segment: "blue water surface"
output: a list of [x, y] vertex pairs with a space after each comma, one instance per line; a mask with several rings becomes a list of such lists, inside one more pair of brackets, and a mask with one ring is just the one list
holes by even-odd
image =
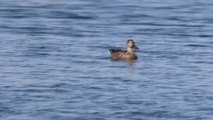
[[[173, 0], [169, 1], [147, 0], [68, 0], [0, 0], [0, 7], [0, 115], [0, 120], [117, 120], [213, 120], [213, 114], [213, 15], [213, 1], [207, 0]], [[134, 39], [140, 50], [136, 53], [139, 59], [131, 64], [125, 61], [112, 61], [107, 50], [114, 47], [124, 49], [127, 39]]]

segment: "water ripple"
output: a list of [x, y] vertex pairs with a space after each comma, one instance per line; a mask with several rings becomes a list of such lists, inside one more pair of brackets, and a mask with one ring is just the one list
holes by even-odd
[[[0, 75], [1, 80], [0, 87], [0, 119], [9, 120], [14, 120], [23, 119], [32, 120], [43, 119], [47, 120], [56, 119], [62, 120], [67, 119], [106, 119], [115, 120], [119, 119], [126, 120], [133, 119], [157, 120], [161, 119], [188, 120], [201, 119], [212, 120], [212, 87], [213, 70], [212, 63], [213, 44], [212, 39], [213, 35], [212, 28], [212, 2], [207, 0], [201, 1], [163, 1], [151, 0], [138, 1], [116, 0], [112, 2], [108, 1], [100, 1], [96, 0], [92, 1], [78, 0], [68, 1], [30, 0], [26, 1], [22, 0], [0, 1], [0, 66], [1, 70]], [[126, 40], [133, 38], [140, 49], [136, 53], [139, 59], [131, 64], [129, 64], [125, 61], [112, 61], [108, 52], [108, 48], [114, 48], [125, 49]]]

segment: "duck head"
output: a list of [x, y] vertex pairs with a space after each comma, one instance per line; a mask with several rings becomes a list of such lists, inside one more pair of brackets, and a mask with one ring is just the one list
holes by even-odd
[[127, 51], [133, 51], [134, 49], [138, 50], [139, 49], [136, 45], [134, 41], [135, 40], [130, 39], [128, 40], [127, 41]]

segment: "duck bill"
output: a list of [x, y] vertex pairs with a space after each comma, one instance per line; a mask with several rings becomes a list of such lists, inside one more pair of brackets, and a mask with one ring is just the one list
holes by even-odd
[[139, 50], [139, 48], [135, 45], [134, 44], [134, 49]]

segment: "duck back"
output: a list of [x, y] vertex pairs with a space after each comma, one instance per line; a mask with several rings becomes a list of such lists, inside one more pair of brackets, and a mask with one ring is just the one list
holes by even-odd
[[109, 49], [110, 54], [113, 60], [114, 59], [126, 59], [127, 57], [127, 51], [125, 51], [117, 49]]

